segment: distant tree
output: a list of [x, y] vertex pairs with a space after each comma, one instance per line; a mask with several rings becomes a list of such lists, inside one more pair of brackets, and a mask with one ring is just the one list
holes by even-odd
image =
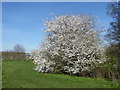
[[22, 45], [18, 44], [17, 43], [14, 47], [13, 51], [19, 53], [25, 53], [25, 49]]

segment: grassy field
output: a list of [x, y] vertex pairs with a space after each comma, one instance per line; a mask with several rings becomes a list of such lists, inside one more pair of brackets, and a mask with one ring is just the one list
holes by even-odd
[[117, 85], [114, 81], [114, 83], [109, 81], [106, 81], [102, 79], [94, 79], [82, 77], [77, 77], [73, 76], [63, 75], [51, 74], [39, 73], [33, 70], [34, 63], [33, 65], [32, 61], [3, 61], [2, 65], [3, 69], [2, 73], [3, 75], [2, 79], [3, 79], [2, 87], [5, 88], [113, 88], [117, 87]]

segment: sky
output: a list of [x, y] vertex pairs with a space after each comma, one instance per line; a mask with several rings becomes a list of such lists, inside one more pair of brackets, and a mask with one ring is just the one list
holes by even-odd
[[20, 44], [24, 46], [26, 48], [26, 52], [30, 52], [33, 50], [38, 48], [44, 39], [46, 33], [41, 29], [43, 29], [45, 28], [44, 23], [47, 18], [50, 19], [55, 15], [59, 15], [70, 14], [74, 15], [81, 14], [93, 15], [95, 16], [97, 20], [99, 25], [104, 26], [104, 29], [107, 29], [109, 26], [109, 24], [112, 20], [112, 18], [106, 14], [106, 7], [108, 3], [109, 2], [3, 2], [2, 5], [2, 51], [8, 50], [12, 50], [13, 48], [16, 44]]

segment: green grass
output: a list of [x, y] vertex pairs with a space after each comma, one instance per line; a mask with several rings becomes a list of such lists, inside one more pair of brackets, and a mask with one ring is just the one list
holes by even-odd
[[117, 87], [117, 83], [108, 81], [101, 79], [95, 79], [82, 77], [78, 77], [66, 75], [51, 74], [39, 73], [33, 70], [34, 64], [33, 65], [32, 61], [3, 61], [2, 65], [3, 67], [3, 72], [2, 70], [3, 78], [2, 76], [3, 80], [2, 87], [5, 88], [115, 88]]

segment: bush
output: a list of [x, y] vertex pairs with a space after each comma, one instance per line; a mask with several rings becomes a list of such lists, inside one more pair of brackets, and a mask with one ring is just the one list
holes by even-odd
[[39, 72], [51, 72], [56, 73], [54, 72], [61, 73], [67, 73], [73, 75], [79, 75], [84, 71], [89, 71], [94, 68], [99, 66], [99, 65], [105, 61], [105, 59], [103, 53], [104, 49], [103, 48], [100, 40], [99, 37], [100, 32], [96, 30], [95, 20], [93, 17], [89, 16], [76, 15], [76, 16], [75, 16], [64, 15], [55, 17], [51, 20], [47, 20], [45, 24], [48, 27], [44, 30], [48, 33], [46, 37], [46, 41], [41, 45], [41, 47], [33, 52], [32, 53], [32, 58], [34, 59], [34, 63], [36, 64], [35, 70], [36, 70]]

